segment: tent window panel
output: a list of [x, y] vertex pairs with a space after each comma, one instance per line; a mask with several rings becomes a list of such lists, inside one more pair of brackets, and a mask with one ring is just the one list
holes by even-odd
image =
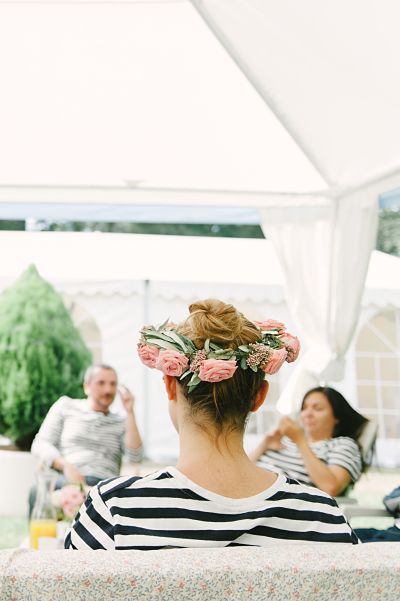
[[374, 315], [364, 326], [357, 337], [355, 358], [356, 364], [358, 404], [360, 411], [370, 415], [379, 425], [378, 436], [382, 438], [400, 438], [400, 357], [399, 353], [400, 345], [400, 310], [388, 310]]
[[392, 311], [388, 311], [377, 314], [371, 321], [371, 324], [374, 331], [378, 332], [387, 342], [392, 348], [396, 346], [396, 338], [395, 317], [395, 313]]
[[386, 341], [382, 340], [381, 336], [380, 336], [367, 325], [361, 331], [358, 338], [357, 343], [357, 350], [363, 352], [370, 352], [372, 351], [384, 353], [389, 350]]
[[400, 438], [400, 416], [397, 412], [397, 414], [387, 414], [383, 416], [385, 433], [385, 438], [390, 439], [396, 439]]
[[64, 295], [64, 301], [74, 323], [74, 324], [78, 329], [85, 343], [92, 354], [92, 363], [102, 363], [102, 338], [99, 326], [87, 309], [68, 296]]
[[381, 388], [382, 408], [385, 410], [396, 410], [400, 417], [400, 385], [386, 385]]
[[374, 358], [372, 357], [364, 357], [360, 356], [362, 357], [358, 357], [356, 362], [357, 378], [359, 380], [372, 380], [376, 378], [376, 372]]
[[375, 385], [362, 385], [362, 384], [358, 386], [358, 395], [360, 411], [364, 409], [369, 410], [378, 408], [377, 390]]
[[396, 357], [380, 357], [380, 375], [382, 380], [386, 380], [390, 381], [395, 382], [400, 380], [400, 359]]

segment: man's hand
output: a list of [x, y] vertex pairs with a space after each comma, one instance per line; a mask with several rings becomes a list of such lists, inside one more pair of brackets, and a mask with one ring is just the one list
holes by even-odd
[[289, 417], [285, 416], [280, 420], [279, 425], [279, 430], [282, 436], [286, 436], [292, 440], [296, 444], [300, 444], [298, 443], [305, 439], [303, 430], [298, 423]]
[[134, 400], [134, 396], [131, 392], [126, 386], [120, 385], [118, 387], [118, 391], [120, 395], [123, 406], [125, 410], [128, 414], [133, 412]]
[[85, 478], [75, 466], [67, 462], [65, 462], [63, 469], [63, 473], [67, 481], [73, 483], [79, 483], [85, 485], [86, 483]]

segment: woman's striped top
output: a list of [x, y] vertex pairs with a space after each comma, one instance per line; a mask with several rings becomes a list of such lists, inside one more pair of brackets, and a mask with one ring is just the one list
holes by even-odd
[[[342, 467], [348, 471], [353, 482], [357, 481], [361, 475], [362, 467], [361, 457], [359, 448], [354, 440], [349, 437], [338, 437], [315, 442], [308, 443], [315, 456], [328, 465], [336, 465]], [[258, 461], [258, 465], [267, 469], [273, 469], [276, 471], [286, 473], [289, 477], [308, 485], [313, 484], [306, 469], [302, 456], [296, 444], [287, 437], [283, 437], [281, 442], [284, 445], [283, 449], [275, 451], [269, 450], [262, 455]]]
[[144, 477], [121, 477], [101, 482], [91, 490], [65, 540], [65, 549], [128, 549], [151, 550], [164, 548], [246, 546], [265, 546], [270, 544], [316, 542], [359, 543], [357, 538], [334, 500], [324, 492], [303, 485], [280, 474], [273, 485], [257, 495], [239, 499], [229, 498], [209, 491], [192, 482], [174, 467], [168, 467]]

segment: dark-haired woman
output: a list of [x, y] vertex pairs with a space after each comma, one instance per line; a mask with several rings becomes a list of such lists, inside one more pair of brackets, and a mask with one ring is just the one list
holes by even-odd
[[357, 539], [334, 500], [327, 494], [261, 468], [252, 463], [243, 448], [243, 434], [249, 412], [258, 410], [265, 398], [269, 387], [264, 375], [276, 372], [284, 361], [291, 362], [297, 358], [298, 340], [285, 332], [283, 324], [272, 320], [258, 325], [248, 320], [232, 306], [216, 300], [198, 301], [190, 306], [190, 316], [181, 324], [174, 326], [166, 322], [157, 328], [150, 326], [143, 328], [138, 350], [142, 363], [162, 371], [169, 402], [169, 414], [180, 438], [180, 453], [177, 465], [164, 468], [144, 477], [122, 477], [102, 482], [92, 489], [65, 540], [65, 547], [71, 549], [158, 549], [168, 547], [194, 547], [259, 546], [295, 542], [325, 542], [358, 543]]
[[356, 482], [360, 476], [363, 468], [360, 450], [356, 440], [368, 420], [352, 408], [340, 392], [328, 387], [316, 387], [307, 392], [302, 402], [300, 418], [302, 426], [289, 417], [283, 417], [275, 431], [265, 437], [260, 444], [250, 456], [260, 466], [274, 468], [303, 483], [315, 486], [333, 496], [341, 494], [349, 484]]

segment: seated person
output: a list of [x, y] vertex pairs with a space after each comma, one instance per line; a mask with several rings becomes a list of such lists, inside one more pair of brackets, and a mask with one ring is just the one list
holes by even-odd
[[397, 487], [390, 493], [383, 498], [383, 502], [388, 512], [394, 516], [395, 520], [393, 526], [383, 530], [372, 528], [357, 528], [355, 531], [362, 542], [400, 542], [400, 486]]
[[302, 426], [289, 417], [283, 417], [280, 421], [277, 429], [265, 437], [259, 445], [250, 455], [251, 459], [267, 469], [272, 466], [303, 483], [315, 486], [333, 496], [340, 495], [348, 485], [357, 481], [364, 468], [360, 449], [356, 441], [368, 420], [352, 408], [343, 396], [337, 391], [328, 387], [316, 387], [307, 392], [302, 402], [300, 418]]
[[263, 403], [269, 388], [264, 375], [278, 370], [289, 354], [280, 331], [265, 332], [247, 319], [232, 306], [217, 300], [210, 299], [191, 304], [189, 317], [177, 327], [166, 322], [157, 328], [145, 326], [138, 347], [139, 356], [146, 365], [162, 372], [168, 399], [169, 415], [179, 435], [180, 453], [176, 467], [166, 467], [144, 477], [122, 477], [103, 482], [92, 488], [65, 540], [66, 549], [130, 549], [151, 550], [169, 547], [191, 547], [260, 546], [291, 541], [359, 543], [336, 503], [329, 495], [258, 467], [251, 462], [243, 447], [244, 428], [249, 412], [257, 410]]
[[[142, 458], [142, 443], [136, 422], [134, 411], [134, 397], [126, 387], [118, 386], [116, 370], [107, 365], [92, 365], [86, 372], [84, 380], [84, 388], [87, 398], [83, 400], [72, 399], [65, 396], [58, 399], [50, 409], [41, 426], [33, 442], [31, 450], [32, 454], [45, 464], [61, 472], [55, 488], [60, 488], [67, 482], [76, 482], [92, 486], [101, 480], [119, 475], [123, 455], [129, 462], [139, 462]], [[118, 389], [126, 413], [125, 417], [108, 411], [116, 395]], [[29, 502], [31, 515], [36, 493], [34, 487], [31, 492]]]

